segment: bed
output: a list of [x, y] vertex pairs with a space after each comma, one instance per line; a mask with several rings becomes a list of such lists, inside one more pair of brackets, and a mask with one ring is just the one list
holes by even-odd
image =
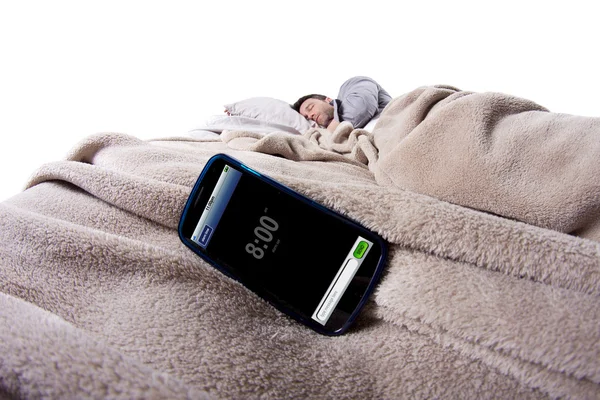
[[[67, 159], [41, 166], [22, 193], [0, 204], [0, 398], [600, 398], [600, 119], [552, 113], [534, 102], [500, 93], [473, 93], [446, 86], [425, 86], [393, 99], [370, 132], [342, 123], [333, 133], [313, 126], [299, 133], [254, 122], [255, 129], [198, 128], [205, 133], [145, 141], [123, 134], [96, 134], [75, 145]], [[380, 233], [390, 244], [390, 254], [383, 279], [353, 328], [342, 337], [324, 337], [294, 322], [196, 257], [178, 239], [176, 228], [185, 201], [206, 160], [222, 151]]]

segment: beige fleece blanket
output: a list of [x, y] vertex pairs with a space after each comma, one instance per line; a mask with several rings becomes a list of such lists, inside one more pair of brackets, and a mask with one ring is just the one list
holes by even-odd
[[[242, 132], [227, 132], [217, 141], [201, 141], [182, 138], [144, 141], [122, 134], [96, 134], [76, 146], [65, 161], [44, 165], [31, 180], [28, 190], [0, 204], [0, 398], [600, 398], [600, 245], [598, 234], [600, 120], [549, 113], [531, 102], [500, 94], [461, 92], [451, 88], [425, 86], [394, 100], [384, 111], [372, 135], [343, 123], [334, 134], [315, 129], [300, 137], [276, 132], [266, 136]], [[210, 267], [181, 244], [175, 231], [184, 202], [207, 158], [222, 151], [378, 231], [390, 244], [390, 255], [383, 280], [351, 332], [336, 338], [321, 336], [287, 318], [247, 290]]]

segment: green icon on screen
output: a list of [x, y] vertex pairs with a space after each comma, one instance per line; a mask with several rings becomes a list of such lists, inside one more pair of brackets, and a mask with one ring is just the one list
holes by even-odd
[[361, 259], [367, 250], [369, 245], [368, 244], [368, 243], [364, 241], [360, 241], [355, 249], [353, 253], [353, 256], [358, 259]]
[[229, 166], [225, 166], [224, 171], [224, 172], [228, 172], [229, 168]]

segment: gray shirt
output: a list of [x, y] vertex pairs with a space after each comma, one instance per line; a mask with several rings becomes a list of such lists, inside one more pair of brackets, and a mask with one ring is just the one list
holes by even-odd
[[377, 82], [370, 78], [362, 76], [358, 76], [349, 79], [341, 86], [337, 98], [334, 102], [334, 120], [341, 122], [346, 121], [350, 122], [354, 128], [362, 128], [372, 119], [380, 114], [392, 98]]

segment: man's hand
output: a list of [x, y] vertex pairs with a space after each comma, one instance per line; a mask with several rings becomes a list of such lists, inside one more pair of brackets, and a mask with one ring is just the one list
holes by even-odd
[[334, 132], [336, 128], [337, 128], [340, 123], [339, 121], [332, 120], [328, 126], [327, 125], [327, 130]]

